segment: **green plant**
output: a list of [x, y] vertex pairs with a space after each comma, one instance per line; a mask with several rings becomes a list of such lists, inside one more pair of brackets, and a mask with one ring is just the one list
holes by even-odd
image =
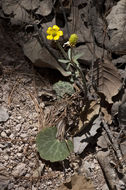
[[72, 141], [63, 139], [64, 140], [59, 140], [57, 137], [56, 139], [57, 129], [56, 127], [50, 127], [52, 128], [47, 128], [39, 132], [36, 139], [37, 148], [40, 155], [43, 159], [48, 160], [52, 162], [62, 161], [63, 160], [67, 158], [73, 150], [73, 145]]
[[70, 82], [63, 81], [59, 81], [53, 85], [53, 91], [54, 89], [58, 97], [62, 97], [62, 99], [65, 94], [71, 95], [75, 92], [73, 86]]
[[[73, 150], [73, 145], [72, 141], [69, 140], [64, 137], [64, 132], [62, 138], [58, 138], [57, 132], [58, 132], [56, 127], [51, 127], [43, 130], [39, 132], [36, 139], [37, 149], [43, 159], [48, 160], [52, 162], [61, 161], [67, 158]], [[70, 48], [69, 47], [68, 53], [66, 53], [61, 45], [58, 40], [63, 34], [63, 33], [57, 25], [52, 26], [54, 27], [49, 27], [47, 30], [47, 39], [50, 40], [54, 40], [57, 46], [60, 50], [64, 58], [65, 59], [59, 59], [58, 61], [63, 64], [65, 64], [66, 69], [71, 75], [70, 81], [74, 82], [75, 78], [77, 81], [79, 77], [84, 87], [85, 94], [86, 96], [87, 90], [85, 77], [80, 67], [78, 60], [83, 54], [82, 53], [78, 54], [74, 54], [74, 48], [77, 42], [78, 38], [79, 37], [75, 34], [71, 35], [67, 44]], [[53, 89], [54, 89], [58, 97], [63, 98], [65, 94], [67, 94], [71, 96], [74, 92], [73, 84], [71, 82], [59, 81], [53, 85]], [[63, 125], [64, 129], [65, 131], [65, 127]]]

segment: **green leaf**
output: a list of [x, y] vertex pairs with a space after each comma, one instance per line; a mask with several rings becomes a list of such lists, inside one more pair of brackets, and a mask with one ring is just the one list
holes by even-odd
[[63, 81], [59, 81], [53, 85], [53, 90], [55, 90], [57, 95], [57, 96], [62, 97], [66, 94], [71, 95], [75, 92], [73, 86], [70, 82]]
[[39, 132], [36, 138], [36, 141], [37, 149], [42, 159], [49, 160], [49, 161], [54, 162], [61, 161], [67, 158], [73, 150], [73, 145], [72, 141], [68, 140], [66, 141], [64, 140], [60, 141], [56, 138], [57, 128], [55, 127], [50, 127], [52, 128], [47, 128]]
[[69, 60], [59, 59], [58, 60], [59, 62], [64, 63], [69, 63], [70, 61]]
[[77, 54], [72, 58], [76, 60], [80, 58], [83, 54], [84, 53], [80, 53], [78, 54]]
[[68, 57], [70, 61], [71, 59], [71, 47], [68, 51]]
[[79, 66], [79, 62], [77, 60], [73, 60], [74, 62], [77, 66], [78, 68]]

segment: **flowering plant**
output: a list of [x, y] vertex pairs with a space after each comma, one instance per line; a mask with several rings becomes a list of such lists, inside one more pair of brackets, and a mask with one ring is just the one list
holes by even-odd
[[[75, 33], [70, 35], [69, 39], [70, 40], [63, 45], [67, 45], [71, 47], [69, 48], [68, 52], [68, 56], [65, 51], [58, 41], [61, 35], [62, 37], [63, 35], [63, 31], [61, 31], [59, 27], [57, 25], [53, 25], [53, 27], [49, 27], [47, 30], [47, 35], [48, 33], [47, 38], [48, 40], [52, 40], [56, 41], [56, 43], [58, 47], [62, 53], [65, 59], [60, 59], [58, 60], [60, 63], [67, 64], [66, 67], [67, 72], [69, 70], [72, 75], [74, 72], [74, 76], [78, 79], [79, 75], [81, 77], [82, 81], [85, 91], [85, 94], [87, 90], [86, 85], [86, 81], [85, 76], [84, 76], [79, 64], [79, 62], [77, 60], [81, 57], [83, 53], [78, 54], [74, 55], [73, 53], [75, 52], [73, 50], [77, 43], [78, 39], [77, 33], [76, 35]], [[71, 77], [71, 81], [73, 81], [72, 76]], [[74, 67], [74, 71], [73, 69]]]
[[47, 30], [47, 35], [48, 33], [47, 38], [49, 40], [56, 40], [54, 41], [59, 40], [60, 36], [63, 36], [63, 31], [61, 31], [59, 27], [56, 25], [52, 26], [54, 27], [49, 27]]

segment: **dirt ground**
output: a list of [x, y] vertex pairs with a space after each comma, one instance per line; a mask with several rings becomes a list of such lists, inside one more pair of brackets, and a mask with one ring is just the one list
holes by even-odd
[[[1, 190], [6, 188], [8, 185], [8, 189], [22, 190], [25, 189], [39, 190], [40, 189], [46, 190], [47, 189], [57, 189], [62, 183], [66, 181], [70, 181], [70, 176], [75, 175], [74, 179], [72, 183], [76, 180], [76, 185], [73, 189], [79, 189], [84, 188], [88, 190], [95, 189], [100, 190], [104, 183], [103, 175], [95, 157], [95, 154], [88, 154], [85, 160], [92, 165], [90, 171], [87, 171], [87, 178], [83, 179], [83, 184], [80, 183], [80, 180], [84, 174], [83, 167], [80, 173], [80, 178], [78, 178], [76, 172], [69, 166], [67, 166], [66, 171], [66, 180], [63, 171], [62, 165], [58, 164], [51, 164], [40, 159], [36, 149], [35, 139], [39, 129], [40, 124], [39, 122], [40, 120], [38, 110], [38, 105], [43, 106], [43, 105], [40, 99], [38, 99], [38, 94], [45, 88], [51, 88], [51, 83], [53, 76], [54, 72], [61, 77], [59, 73], [53, 70], [43, 69], [42, 74], [38, 73], [38, 71], [25, 59], [20, 47], [16, 43], [13, 39], [14, 38], [13, 33], [5, 34], [4, 28], [0, 34], [1, 42], [1, 50], [0, 59], [3, 64], [2, 65], [0, 80], [0, 98], [1, 106], [7, 110], [8, 114], [8, 120], [0, 125], [1, 138], [0, 143], [0, 163], [1, 161], [0, 170], [0, 180]], [[75, 160], [75, 167], [77, 165], [78, 161]], [[65, 187], [61, 186], [61, 189], [66, 189]]]
[[[38, 153], [36, 146], [36, 136], [41, 129], [51, 126], [57, 120], [57, 116], [65, 101], [62, 98], [61, 102], [57, 100], [53, 90], [53, 84], [60, 80], [69, 80], [65, 78], [67, 73], [57, 64], [51, 54], [46, 49], [42, 48], [43, 58], [39, 52], [39, 46], [34, 46], [28, 42], [29, 39], [34, 41], [36, 34], [31, 33], [31, 25], [26, 26], [28, 31], [30, 27], [29, 33], [23, 25], [12, 25], [18, 21], [16, 12], [14, 17], [1, 17], [0, 11], [0, 190], [66, 190], [70, 189], [75, 190], [125, 190], [126, 186], [126, 143], [125, 139], [126, 107], [125, 87], [126, 71], [125, 62], [126, 64], [125, 53], [125, 46], [121, 40], [118, 49], [113, 42], [113, 37], [109, 36], [111, 44], [107, 42], [107, 36], [104, 42], [105, 48], [103, 52], [103, 35], [96, 20], [92, 20], [93, 30], [96, 40], [96, 57], [105, 56], [111, 57], [111, 62], [114, 66], [109, 66], [109, 62], [106, 62], [105, 68], [105, 73], [110, 80], [105, 80], [105, 95], [111, 96], [112, 91], [116, 91], [114, 99], [107, 101], [101, 95], [101, 100], [100, 105], [96, 103], [97, 97], [92, 93], [88, 92], [89, 98], [94, 98], [95, 102], [94, 111], [94, 118], [93, 122], [90, 113], [92, 109], [87, 112], [88, 117], [82, 114], [85, 126], [89, 118], [89, 129], [84, 129], [84, 135], [82, 132], [74, 136], [75, 140], [75, 153], [72, 153], [65, 161], [53, 163], [43, 160]], [[88, 70], [93, 58], [93, 53], [89, 52], [90, 47], [89, 43], [93, 44], [88, 31], [89, 27], [84, 33], [88, 40], [82, 38], [83, 27], [79, 27], [80, 40], [77, 51], [81, 51], [81, 44], [84, 49], [85, 53], [81, 61], [84, 72]], [[75, 113], [81, 108], [80, 95], [79, 98], [72, 101], [68, 106], [68, 118], [70, 123], [77, 125], [81, 128], [82, 124], [81, 116]], [[78, 3], [81, 1], [75, 1], [82, 16], [87, 15], [87, 11], [88, 3]], [[53, 11], [47, 13], [46, 17], [47, 21], [47, 25], [43, 25], [43, 31], [50, 24], [50, 14], [54, 15]], [[56, 56], [59, 54], [54, 44], [48, 43], [49, 47]], [[39, 64], [39, 58], [42, 58], [41, 63], [44, 68], [34, 67], [35, 63]], [[43, 66], [51, 61], [51, 66], [55, 69], [48, 69]], [[122, 86], [119, 95], [113, 86]], [[115, 5], [112, 0], [108, 7], [108, 11]], [[99, 24], [104, 19], [103, 15], [98, 17]], [[29, 55], [28, 51], [32, 45], [33, 55]], [[100, 13], [100, 5], [97, 1], [96, 7]], [[10, 9], [5, 6], [5, 16]], [[66, 13], [68, 8], [64, 2]], [[85, 26], [87, 26], [87, 21], [84, 20]], [[62, 14], [58, 12], [56, 7], [56, 14]], [[91, 13], [95, 15], [94, 8]], [[23, 42], [26, 46], [24, 51]], [[118, 2], [124, 3], [124, 0]], [[88, 18], [85, 16], [82, 20]], [[52, 18], [51, 25], [54, 21]], [[82, 26], [80, 21], [77, 22]], [[26, 8], [30, 7], [26, 4]], [[35, 62], [33, 66], [32, 61]], [[121, 50], [117, 51], [120, 47]], [[121, 77], [119, 78], [118, 72]], [[110, 21], [108, 16], [108, 22]], [[85, 79], [88, 81], [88, 77]]]

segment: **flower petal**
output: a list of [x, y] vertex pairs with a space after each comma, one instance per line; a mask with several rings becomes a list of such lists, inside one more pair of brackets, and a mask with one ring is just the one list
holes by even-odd
[[59, 40], [60, 35], [59, 37], [58, 33], [54, 38], [54, 40]]
[[60, 36], [63, 36], [63, 31], [59, 31], [56, 33]]
[[50, 40], [54, 39], [53, 38], [53, 36], [51, 35], [47, 35], [47, 39]]
[[49, 27], [46, 32], [48, 33], [46, 34], [51, 34], [52, 30], [52, 27]]
[[53, 25], [53, 27], [52, 28], [57, 31], [60, 29], [57, 25]]

